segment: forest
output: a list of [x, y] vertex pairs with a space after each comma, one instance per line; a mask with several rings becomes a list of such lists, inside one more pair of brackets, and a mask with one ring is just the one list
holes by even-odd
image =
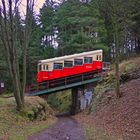
[[[140, 77], [140, 0], [51, 0], [45, 0], [41, 7], [37, 4], [42, 0], [1, 0], [0, 3], [0, 140], [38, 139], [41, 140], [45, 139], [58, 140], [64, 139], [69, 140], [140, 140]], [[104, 72], [101, 66], [101, 72], [95, 73], [83, 73], [80, 75], [82, 79], [83, 85], [67, 88], [67, 79], [71, 80], [72, 76], [64, 79], [58, 79], [62, 80], [64, 88], [57, 91], [58, 94], [50, 94], [35, 96], [27, 96], [32, 95], [26, 92], [27, 87], [31, 87], [33, 85], [37, 85], [37, 92], [42, 90], [37, 82], [38, 64], [42, 60], [62, 56], [92, 51], [97, 52], [103, 50], [103, 61], [110, 65], [110, 70]], [[45, 91], [52, 87], [52, 92], [55, 89], [54, 82], [50, 84], [47, 80], [47, 86], [42, 81]], [[85, 98], [85, 93], [89, 90], [91, 98], [89, 103]], [[85, 83], [89, 80], [94, 80], [94, 83]], [[83, 80], [85, 75], [92, 78]], [[85, 107], [81, 109], [82, 99]], [[71, 68], [73, 64], [77, 56], [71, 62]], [[85, 55], [81, 62], [85, 64]], [[77, 80], [75, 83], [71, 82], [69, 84], [81, 83]], [[101, 55], [96, 55], [101, 58], [99, 59], [102, 65]], [[94, 58], [90, 56], [91, 61]], [[97, 81], [93, 79], [101, 79]], [[39, 8], [39, 11], [35, 10]]]
[[[122, 61], [122, 60], [126, 60], [140, 53], [140, 15], [139, 11], [140, 5], [140, 1], [136, 0], [128, 0], [127, 2], [124, 0], [104, 0], [100, 1], [96, 0], [64, 0], [60, 1], [46, 0], [38, 15], [34, 11], [34, 1], [27, 0], [26, 13], [24, 19], [21, 15], [18, 5], [21, 1], [15, 1], [9, 0], [8, 7], [6, 5], [6, 0], [1, 0], [0, 19], [0, 77], [0, 81], [5, 83], [7, 90], [15, 93], [17, 100], [24, 100], [23, 94], [25, 86], [36, 82], [37, 64], [38, 60], [44, 59], [71, 54], [89, 51], [99, 49], [103, 49], [104, 53], [104, 61], [108, 61], [116, 64], [116, 73], [118, 70], [118, 63]], [[23, 103], [18, 102], [19, 106]]]

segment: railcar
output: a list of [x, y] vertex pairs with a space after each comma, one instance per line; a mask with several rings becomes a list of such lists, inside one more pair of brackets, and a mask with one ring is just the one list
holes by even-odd
[[102, 59], [103, 57], [103, 51], [101, 50], [95, 50], [93, 51], [76, 54], [63, 56], [61, 57], [57, 57], [50, 59], [40, 60], [38, 64], [38, 70], [37, 79], [38, 83], [48, 82], [52, 84], [48, 84], [54, 86], [56, 83], [60, 83], [64, 84], [64, 80], [68, 83], [75, 82], [79, 81], [75, 79], [78, 79], [85, 78], [89, 77], [94, 76], [95, 73], [98, 73], [102, 71], [103, 65]]

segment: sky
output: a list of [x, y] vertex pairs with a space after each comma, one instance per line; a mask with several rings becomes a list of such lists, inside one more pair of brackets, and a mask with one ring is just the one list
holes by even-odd
[[[37, 13], [38, 14], [40, 9], [40, 7], [41, 9], [46, 0], [35, 0], [35, 4], [34, 9], [35, 13]], [[23, 16], [25, 15], [26, 8], [26, 4], [27, 0], [18, 0], [21, 2], [19, 6], [20, 12], [22, 17]], [[56, 2], [60, 3], [61, 0], [53, 0]], [[8, 5], [8, 0], [5, 0], [6, 5]], [[1, 3], [3, 2], [0, 1], [0, 7], [2, 4]], [[13, 1], [14, 1], [15, 0], [13, 0]]]
[[[45, 3], [45, 0], [35, 0], [34, 12], [35, 11], [37, 13], [39, 13], [39, 9], [43, 6], [43, 3]], [[25, 15], [25, 11], [26, 3], [27, 0], [20, 0], [22, 1], [20, 7], [20, 11], [22, 15]]]
[[[39, 14], [37, 13], [39, 13], [39, 9], [42, 7], [45, 2], [45, 0], [35, 0], [35, 4], [34, 9], [35, 13]], [[20, 2], [19, 9], [22, 17], [23, 16], [25, 15], [26, 7], [27, 0], [20, 0], [21, 4]], [[8, 4], [8, 0], [5, 0], [6, 6], [6, 8]], [[0, 7], [2, 7], [2, 1], [0, 1]]]
[[[42, 7], [46, 0], [35, 0], [35, 4], [34, 9], [37, 14], [39, 13], [39, 9]], [[20, 10], [22, 15], [25, 15], [25, 11], [26, 3], [27, 0], [21, 0], [22, 2], [21, 3]], [[52, 0], [59, 3], [61, 3], [61, 0]]]

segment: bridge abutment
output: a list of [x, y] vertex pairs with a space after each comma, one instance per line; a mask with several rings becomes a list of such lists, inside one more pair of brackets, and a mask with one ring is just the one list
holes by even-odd
[[71, 114], [74, 115], [90, 106], [91, 103], [94, 96], [93, 93], [93, 87], [96, 85], [91, 84], [89, 85], [75, 87], [71, 89], [71, 98], [72, 96], [71, 101], [72, 99], [71, 108]]
[[78, 98], [78, 87], [75, 87], [71, 89], [71, 98], [72, 96], [71, 100], [72, 98], [71, 110], [71, 114], [74, 115], [79, 112]]

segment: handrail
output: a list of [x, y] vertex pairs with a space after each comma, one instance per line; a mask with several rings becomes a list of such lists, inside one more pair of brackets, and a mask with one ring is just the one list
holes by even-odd
[[103, 62], [103, 70], [110, 70], [111, 68], [111, 63], [109, 62]]
[[60, 79], [56, 79], [51, 81], [48, 81], [34, 85], [32, 85], [27, 88], [26, 89], [26, 93], [31, 93], [31, 94], [35, 92], [40, 91], [47, 89], [52, 89], [50, 88], [58, 87], [62, 85], [65, 85], [63, 86], [77, 82], [80, 82], [91, 79], [91, 77], [92, 79], [94, 75], [93, 74], [97, 73], [97, 71], [94, 71], [84, 74], [77, 75], [69, 77], [65, 77]]

